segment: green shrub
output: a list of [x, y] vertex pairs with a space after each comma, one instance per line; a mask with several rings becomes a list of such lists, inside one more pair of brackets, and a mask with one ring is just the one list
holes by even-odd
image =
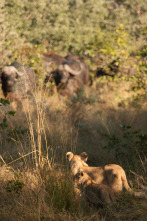
[[7, 181], [6, 185], [6, 189], [8, 192], [12, 192], [13, 191], [18, 193], [19, 192], [20, 192], [25, 184], [24, 183], [22, 180], [23, 177], [21, 173], [19, 174], [15, 173], [14, 176], [15, 174], [15, 178], [12, 180]]
[[140, 131], [142, 130], [132, 130], [132, 128], [133, 127], [120, 124], [121, 131], [121, 135], [119, 136], [114, 134], [112, 135], [104, 134], [104, 137], [107, 139], [108, 143], [104, 148], [105, 148], [109, 151], [113, 150], [115, 154], [116, 160], [122, 164], [123, 166], [126, 170], [131, 169], [136, 170], [138, 169], [141, 162], [143, 160], [147, 153], [146, 144], [147, 146], [147, 134], [144, 134]]

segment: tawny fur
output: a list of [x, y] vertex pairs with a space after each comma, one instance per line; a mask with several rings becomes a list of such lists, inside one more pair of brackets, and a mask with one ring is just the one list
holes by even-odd
[[88, 158], [87, 154], [84, 152], [80, 154], [82, 155], [75, 155], [71, 152], [68, 152], [66, 155], [67, 160], [69, 161], [71, 172], [74, 176], [78, 173], [79, 169], [81, 169], [85, 172], [98, 184], [104, 184], [109, 186], [115, 192], [120, 192], [123, 190], [123, 186], [127, 191], [132, 192], [131, 188], [129, 186], [127, 179], [126, 174], [124, 170], [121, 166], [114, 164], [105, 165], [104, 167], [89, 167], [87, 163], [86, 165], [86, 162]]
[[98, 184], [86, 173], [82, 170], [81, 170], [77, 173], [76, 177], [78, 184], [78, 185], [85, 197], [87, 201], [95, 206], [98, 206], [102, 204], [109, 204], [115, 202], [114, 191], [107, 185], [102, 184]]

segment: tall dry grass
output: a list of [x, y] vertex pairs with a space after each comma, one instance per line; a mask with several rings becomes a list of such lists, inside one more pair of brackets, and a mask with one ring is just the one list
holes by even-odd
[[[1, 163], [0, 174], [0, 196], [1, 200], [0, 211], [1, 216], [0, 220], [98, 220], [145, 220], [146, 214], [146, 199], [137, 199], [127, 194], [122, 194], [118, 199], [116, 204], [111, 207], [99, 208], [92, 208], [75, 195], [73, 182], [68, 170], [65, 159], [65, 152], [70, 151], [77, 153], [87, 151], [89, 158], [88, 164], [98, 166], [110, 163], [121, 163], [123, 167], [123, 161], [116, 160], [115, 150], [103, 149], [109, 143], [102, 134], [121, 136], [121, 129], [120, 124], [127, 125], [131, 125], [133, 130], [141, 129], [143, 134], [147, 132], [146, 114], [147, 110], [130, 109], [118, 107], [118, 102], [116, 98], [116, 92], [111, 90], [99, 90], [93, 87], [87, 91], [87, 96], [83, 95], [75, 99], [61, 98], [56, 94], [49, 96], [43, 91], [39, 91], [34, 95], [35, 99], [23, 101], [23, 107], [22, 111], [16, 110], [14, 117], [7, 115], [8, 127], [0, 132], [0, 159]], [[145, 187], [146, 179], [145, 175], [146, 169], [145, 156], [138, 154], [138, 170], [133, 171], [134, 174], [128, 173], [129, 184], [133, 187]], [[12, 108], [9, 104], [7, 107], [0, 106], [0, 123], [5, 115]]]

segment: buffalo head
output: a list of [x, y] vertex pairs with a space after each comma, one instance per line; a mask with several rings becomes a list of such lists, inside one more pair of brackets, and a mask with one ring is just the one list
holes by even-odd
[[23, 74], [17, 70], [14, 66], [5, 66], [2, 70], [1, 79], [2, 85], [2, 89], [5, 96], [8, 94], [6, 93], [13, 91], [13, 87], [15, 83], [19, 77], [20, 76]]

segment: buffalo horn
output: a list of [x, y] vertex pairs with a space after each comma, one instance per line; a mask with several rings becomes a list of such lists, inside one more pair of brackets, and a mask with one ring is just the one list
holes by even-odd
[[64, 70], [68, 72], [69, 72], [74, 75], [78, 75], [81, 74], [82, 69], [82, 65], [80, 62], [80, 66], [81, 70], [80, 71], [76, 71], [71, 68], [68, 64], [63, 64], [65, 65], [61, 64], [59, 67], [59, 70], [63, 71]]

